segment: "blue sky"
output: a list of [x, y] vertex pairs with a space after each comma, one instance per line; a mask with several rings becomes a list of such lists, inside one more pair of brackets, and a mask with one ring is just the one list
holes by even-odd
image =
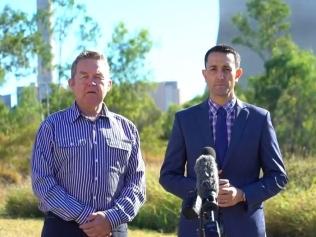
[[[162, 0], [158, 1], [152, 0], [95, 0], [91, 1], [85, 0], [81, 0], [77, 3], [82, 3], [86, 6], [88, 14], [96, 20], [100, 26], [102, 31], [102, 36], [93, 48], [105, 52], [106, 44], [110, 41], [113, 28], [118, 22], [123, 21], [131, 32], [144, 28], [148, 29], [154, 45], [148, 57], [148, 68], [152, 71], [153, 81], [178, 81], [178, 86], [180, 90], [180, 99], [182, 103], [204, 92], [205, 84], [201, 71], [203, 67], [203, 60], [205, 52], [216, 43], [219, 20], [219, 11], [218, 0], [192, 0], [188, 1], [178, 0]], [[0, 11], [7, 4], [13, 8], [22, 10], [28, 12], [34, 12], [36, 8], [36, 0], [0, 0]], [[16, 94], [15, 87], [29, 84], [35, 81], [37, 75], [33, 75], [17, 81], [11, 76], [7, 83], [0, 88], [0, 94]], [[76, 55], [71, 48], [76, 37], [70, 37], [69, 41], [64, 49], [64, 60], [68, 62], [72, 62]]]

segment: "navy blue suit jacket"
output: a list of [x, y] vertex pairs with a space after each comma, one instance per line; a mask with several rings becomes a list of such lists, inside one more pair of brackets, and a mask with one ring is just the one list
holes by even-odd
[[[234, 186], [242, 189], [245, 193], [247, 201], [231, 207], [220, 208], [222, 226], [227, 237], [258, 237], [265, 236], [265, 223], [262, 202], [267, 199], [275, 195], [284, 188], [287, 182], [287, 178], [276, 136], [270, 117], [270, 113], [266, 110], [237, 100], [237, 115], [232, 130], [231, 138], [228, 150], [223, 165], [221, 178], [229, 179], [230, 183]], [[202, 103], [176, 113], [172, 132], [166, 152], [165, 159], [161, 168], [160, 179], [160, 184], [169, 192], [183, 199], [185, 199], [190, 191], [195, 190], [196, 184], [196, 176], [194, 170], [194, 166], [197, 159], [201, 154], [202, 148], [209, 146], [214, 147], [214, 141], [211, 126], [209, 119], [209, 110], [208, 101]], [[198, 236], [198, 220], [187, 220], [181, 214], [178, 232], [178, 236], [185, 237], [191, 237]], [[261, 169], [263, 175], [259, 174]]]

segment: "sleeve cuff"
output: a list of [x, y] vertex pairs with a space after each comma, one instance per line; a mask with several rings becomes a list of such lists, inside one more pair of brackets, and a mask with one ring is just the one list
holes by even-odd
[[115, 209], [111, 209], [104, 211], [105, 216], [107, 217], [111, 225], [112, 229], [116, 228], [118, 225], [123, 224], [120, 222], [122, 222], [120, 217], [118, 213]]
[[246, 196], [244, 191], [242, 191], [242, 202], [246, 202], [247, 201]]
[[85, 222], [86, 220], [89, 215], [94, 212], [94, 209], [92, 207], [86, 206], [85, 206], [80, 214], [75, 221], [80, 224], [86, 223]]

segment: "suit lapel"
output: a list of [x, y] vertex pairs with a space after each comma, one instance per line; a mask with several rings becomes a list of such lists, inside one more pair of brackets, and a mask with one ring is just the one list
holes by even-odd
[[232, 132], [231, 136], [230, 143], [225, 159], [224, 158], [223, 168], [225, 167], [229, 160], [233, 155], [236, 148], [237, 147], [242, 135], [246, 125], [249, 113], [249, 111], [246, 106], [245, 104], [238, 100], [238, 105], [236, 110], [237, 114], [234, 124], [232, 128]]

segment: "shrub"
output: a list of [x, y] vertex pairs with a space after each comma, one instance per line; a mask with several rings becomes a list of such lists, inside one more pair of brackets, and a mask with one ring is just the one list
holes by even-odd
[[146, 174], [147, 178], [146, 182], [147, 186], [147, 200], [146, 204], [142, 207], [139, 213], [133, 221], [132, 220], [131, 226], [134, 226], [138, 228], [144, 228], [149, 229], [156, 230], [160, 232], [174, 232], [177, 226], [180, 209], [180, 199], [169, 193], [163, 190], [158, 181], [158, 171], [157, 167], [149, 167]]
[[0, 166], [0, 184], [8, 185], [13, 184], [19, 184], [21, 181], [21, 176], [15, 171], [11, 169], [7, 169], [3, 167]]
[[28, 186], [24, 186], [17, 188], [13, 188], [9, 193], [6, 200], [5, 207], [5, 213], [10, 216], [13, 217], [41, 217], [44, 215], [39, 211], [38, 207], [38, 203], [36, 198], [33, 194], [31, 188]]
[[307, 190], [303, 191], [295, 192], [295, 190], [289, 190], [283, 193], [277, 197], [267, 201], [265, 211], [266, 209], [266, 216], [268, 236], [275, 237], [281, 236], [292, 237], [314, 237], [316, 232], [316, 204], [315, 200], [316, 192], [316, 183]]
[[307, 159], [294, 159], [286, 160], [286, 168], [289, 178], [289, 183], [285, 191], [284, 191], [275, 197], [269, 200], [265, 204], [265, 208], [268, 237], [277, 237], [281, 236], [290, 237], [314, 237], [316, 232], [316, 204], [315, 200], [316, 192], [316, 160], [312, 158]]

